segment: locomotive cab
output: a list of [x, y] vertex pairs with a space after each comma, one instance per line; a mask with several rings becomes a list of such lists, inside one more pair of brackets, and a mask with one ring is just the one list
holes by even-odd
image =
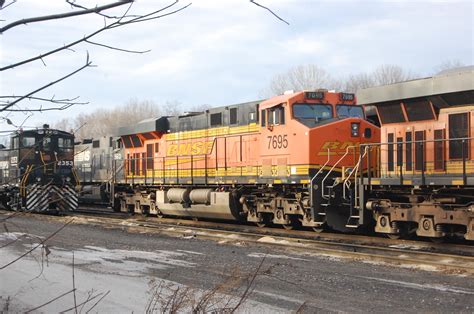
[[[354, 94], [330, 92], [325, 90], [283, 94], [260, 103], [261, 142], [260, 146], [262, 178], [273, 184], [292, 184], [299, 183], [307, 186], [309, 192], [301, 192], [301, 202], [307, 205], [302, 218], [303, 225], [318, 228], [326, 224], [335, 229], [345, 231], [355, 223], [350, 219], [351, 213], [346, 210], [350, 202], [351, 192], [341, 198], [343, 185], [350, 186], [355, 177], [353, 169], [360, 153], [359, 149], [360, 143], [370, 143], [379, 141], [378, 127], [367, 121], [362, 107], [357, 105]], [[284, 210], [279, 220], [272, 219], [274, 223], [289, 224], [291, 219], [299, 219], [289, 210]]]

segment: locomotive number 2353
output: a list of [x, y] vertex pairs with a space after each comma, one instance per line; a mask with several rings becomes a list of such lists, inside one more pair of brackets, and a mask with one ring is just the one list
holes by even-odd
[[288, 146], [288, 141], [286, 133], [285, 135], [279, 135], [267, 136], [268, 142], [268, 149], [272, 149], [287, 148]]

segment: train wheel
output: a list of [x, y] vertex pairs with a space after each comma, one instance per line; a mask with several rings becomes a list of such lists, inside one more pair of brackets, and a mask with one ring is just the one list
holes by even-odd
[[446, 240], [446, 238], [432, 237], [429, 238], [431, 242], [438, 244], [441, 244], [445, 242]]
[[295, 224], [290, 223], [288, 224], [284, 224], [282, 225], [284, 229], [289, 230], [293, 230], [295, 226], [293, 225]]
[[298, 220], [291, 216], [287, 216], [289, 221], [289, 223], [288, 224], [284, 224], [282, 225], [284, 229], [288, 230], [292, 230], [296, 227], [298, 226]]
[[313, 231], [317, 233], [321, 233], [326, 230], [325, 229], [324, 225], [319, 226], [321, 227], [312, 227]]
[[394, 240], [398, 240], [403, 238], [403, 235], [401, 234], [392, 234], [386, 233], [385, 235], [390, 239]]
[[262, 228], [270, 226], [271, 222], [271, 219], [269, 215], [261, 214], [263, 213], [259, 213], [257, 214], [260, 221], [255, 224], [260, 228]]

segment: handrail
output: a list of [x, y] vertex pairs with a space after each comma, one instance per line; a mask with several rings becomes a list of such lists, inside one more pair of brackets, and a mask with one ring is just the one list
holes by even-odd
[[[321, 185], [321, 189], [322, 197], [327, 200], [329, 198], [325, 195], [324, 194], [324, 184], [326, 180], [332, 172], [337, 165], [349, 154], [349, 149], [357, 147], [355, 146], [348, 146], [345, 153], [332, 167], [323, 179]], [[334, 187], [335, 185], [331, 186]]]
[[330, 154], [330, 150], [328, 147], [328, 158], [326, 162], [324, 164], [312, 178], [310, 181], [310, 200], [311, 208], [313, 205], [313, 185], [314, 181], [319, 174], [320, 174], [330, 161], [331, 156]]
[[365, 143], [361, 143], [361, 146], [380, 146], [394, 144], [405, 144], [424, 143], [445, 142], [453, 141], [474, 140], [474, 137], [465, 137], [461, 138], [446, 138], [442, 139], [424, 140], [405, 141], [399, 142], [389, 142]]
[[359, 156], [359, 160], [358, 161], [347, 177], [344, 181], [343, 186], [344, 186], [343, 193], [343, 198], [346, 199], [346, 188], [349, 189], [351, 185], [349, 180], [354, 173], [355, 172], [354, 180], [355, 179], [357, 179], [357, 172], [359, 168], [362, 161], [367, 154], [368, 150], [368, 146], [366, 146], [365, 145], [363, 154]]

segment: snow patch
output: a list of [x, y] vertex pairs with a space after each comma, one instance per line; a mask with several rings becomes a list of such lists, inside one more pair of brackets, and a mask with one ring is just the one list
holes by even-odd
[[272, 254], [258, 253], [251, 253], [247, 255], [248, 257], [265, 258], [287, 259], [291, 260], [310, 261], [310, 260], [302, 258], [285, 255]]
[[6, 232], [0, 234], [0, 241], [11, 241], [18, 240], [19, 238], [27, 236], [27, 234], [26, 233], [12, 232]]
[[257, 242], [265, 243], [282, 244], [290, 244], [290, 242], [286, 240], [278, 240], [272, 237], [268, 236], [265, 236], [258, 239]]

